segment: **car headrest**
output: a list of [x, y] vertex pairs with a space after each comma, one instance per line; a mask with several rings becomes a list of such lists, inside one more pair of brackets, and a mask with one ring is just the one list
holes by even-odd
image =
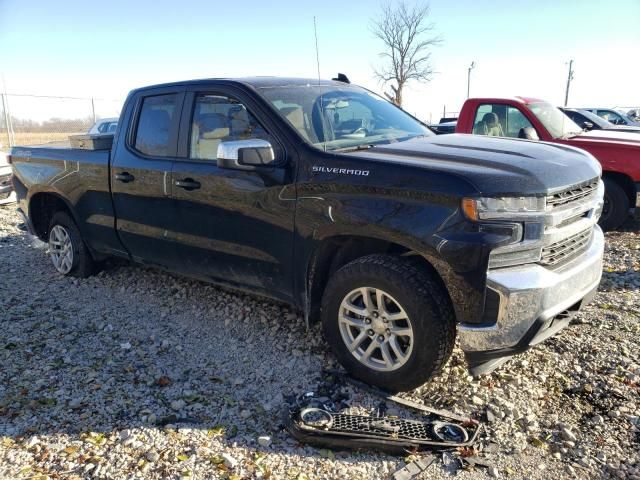
[[498, 124], [499, 120], [497, 114], [496, 114], [492, 112], [488, 112], [490, 113], [486, 113], [483, 117], [483, 122], [489, 126], [493, 126]]

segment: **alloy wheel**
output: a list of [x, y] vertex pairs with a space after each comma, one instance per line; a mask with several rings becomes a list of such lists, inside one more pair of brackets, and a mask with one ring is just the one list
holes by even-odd
[[346, 295], [341, 303], [339, 311], [339, 329], [344, 343], [353, 356], [361, 363], [369, 368], [379, 371], [391, 371], [396, 370], [406, 364], [410, 357], [413, 347], [413, 329], [410, 319], [398, 301], [385, 291], [377, 288], [369, 287], [362, 287], [352, 291]]
[[54, 266], [58, 272], [65, 275], [69, 273], [73, 265], [73, 245], [68, 231], [62, 225], [55, 225], [51, 230], [49, 237], [49, 252]]

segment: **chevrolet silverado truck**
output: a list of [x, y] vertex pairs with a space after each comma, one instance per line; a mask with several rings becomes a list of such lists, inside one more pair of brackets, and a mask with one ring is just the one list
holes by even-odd
[[512, 98], [469, 98], [463, 105], [456, 128], [456, 133], [462, 133], [546, 141], [580, 148], [592, 154], [601, 164], [603, 171], [602, 177], [605, 185], [604, 207], [599, 223], [604, 230], [610, 230], [618, 228], [634, 210], [640, 206], [640, 139], [636, 133], [607, 130], [584, 131], [558, 108], [540, 99], [521, 97]]
[[191, 80], [142, 88], [129, 93], [109, 149], [101, 137], [84, 148], [22, 147], [12, 149], [11, 159], [19, 206], [31, 231], [48, 244], [52, 264], [61, 275], [88, 276], [105, 257], [115, 256], [284, 301], [300, 309], [309, 325], [320, 320], [326, 339], [339, 361], [356, 378], [389, 390], [410, 390], [426, 381], [447, 363], [457, 335], [472, 373], [480, 375], [561, 330], [596, 291], [602, 271], [603, 233], [596, 223], [604, 202], [600, 165], [589, 153], [566, 146], [465, 135], [435, 136], [424, 124], [375, 94], [345, 82], [279, 78]]

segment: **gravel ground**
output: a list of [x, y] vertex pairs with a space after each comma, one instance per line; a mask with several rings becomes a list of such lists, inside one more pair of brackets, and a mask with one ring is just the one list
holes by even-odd
[[[278, 479], [389, 478], [407, 459], [382, 454], [335, 452], [297, 444], [282, 428], [282, 413], [286, 396], [315, 390], [324, 383], [323, 369], [336, 367], [317, 326], [307, 331], [301, 318], [290, 307], [142, 267], [113, 261], [98, 275], [82, 281], [56, 275], [43, 245], [21, 231], [14, 205], [0, 208], [0, 478], [271, 478]], [[404, 397], [486, 419], [486, 437], [476, 447], [493, 468], [460, 471], [457, 478], [621, 478], [640, 479], [640, 349], [640, 223], [630, 221], [625, 230], [608, 234], [604, 277], [596, 300], [559, 336], [516, 358], [486, 378], [469, 378], [458, 348], [441, 376]], [[343, 389], [354, 410], [365, 411], [378, 403], [378, 399], [350, 387]], [[437, 461], [421, 478], [450, 479], [452, 473]]]

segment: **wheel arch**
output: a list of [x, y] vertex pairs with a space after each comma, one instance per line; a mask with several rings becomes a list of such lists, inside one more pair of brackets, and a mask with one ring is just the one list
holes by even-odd
[[320, 318], [320, 307], [324, 291], [332, 275], [345, 265], [359, 258], [372, 254], [385, 254], [405, 257], [419, 268], [425, 269], [435, 281], [441, 285], [449, 297], [449, 301], [453, 305], [447, 286], [436, 266], [439, 262], [434, 258], [419, 252], [407, 245], [393, 241], [372, 237], [346, 234], [328, 237], [319, 242], [308, 261], [305, 282], [305, 317], [308, 324], [312, 324], [318, 322]]
[[45, 191], [41, 191], [32, 195], [29, 201], [28, 207], [29, 213], [28, 213], [34, 232], [39, 239], [46, 242], [47, 240], [49, 225], [54, 215], [59, 211], [64, 211], [78, 224], [72, 209], [65, 198], [57, 192]]
[[629, 205], [634, 207], [636, 200], [636, 189], [635, 182], [627, 175], [623, 173], [617, 172], [608, 171], [604, 171], [602, 175], [603, 179], [608, 179], [615, 182], [623, 189], [629, 200]]

